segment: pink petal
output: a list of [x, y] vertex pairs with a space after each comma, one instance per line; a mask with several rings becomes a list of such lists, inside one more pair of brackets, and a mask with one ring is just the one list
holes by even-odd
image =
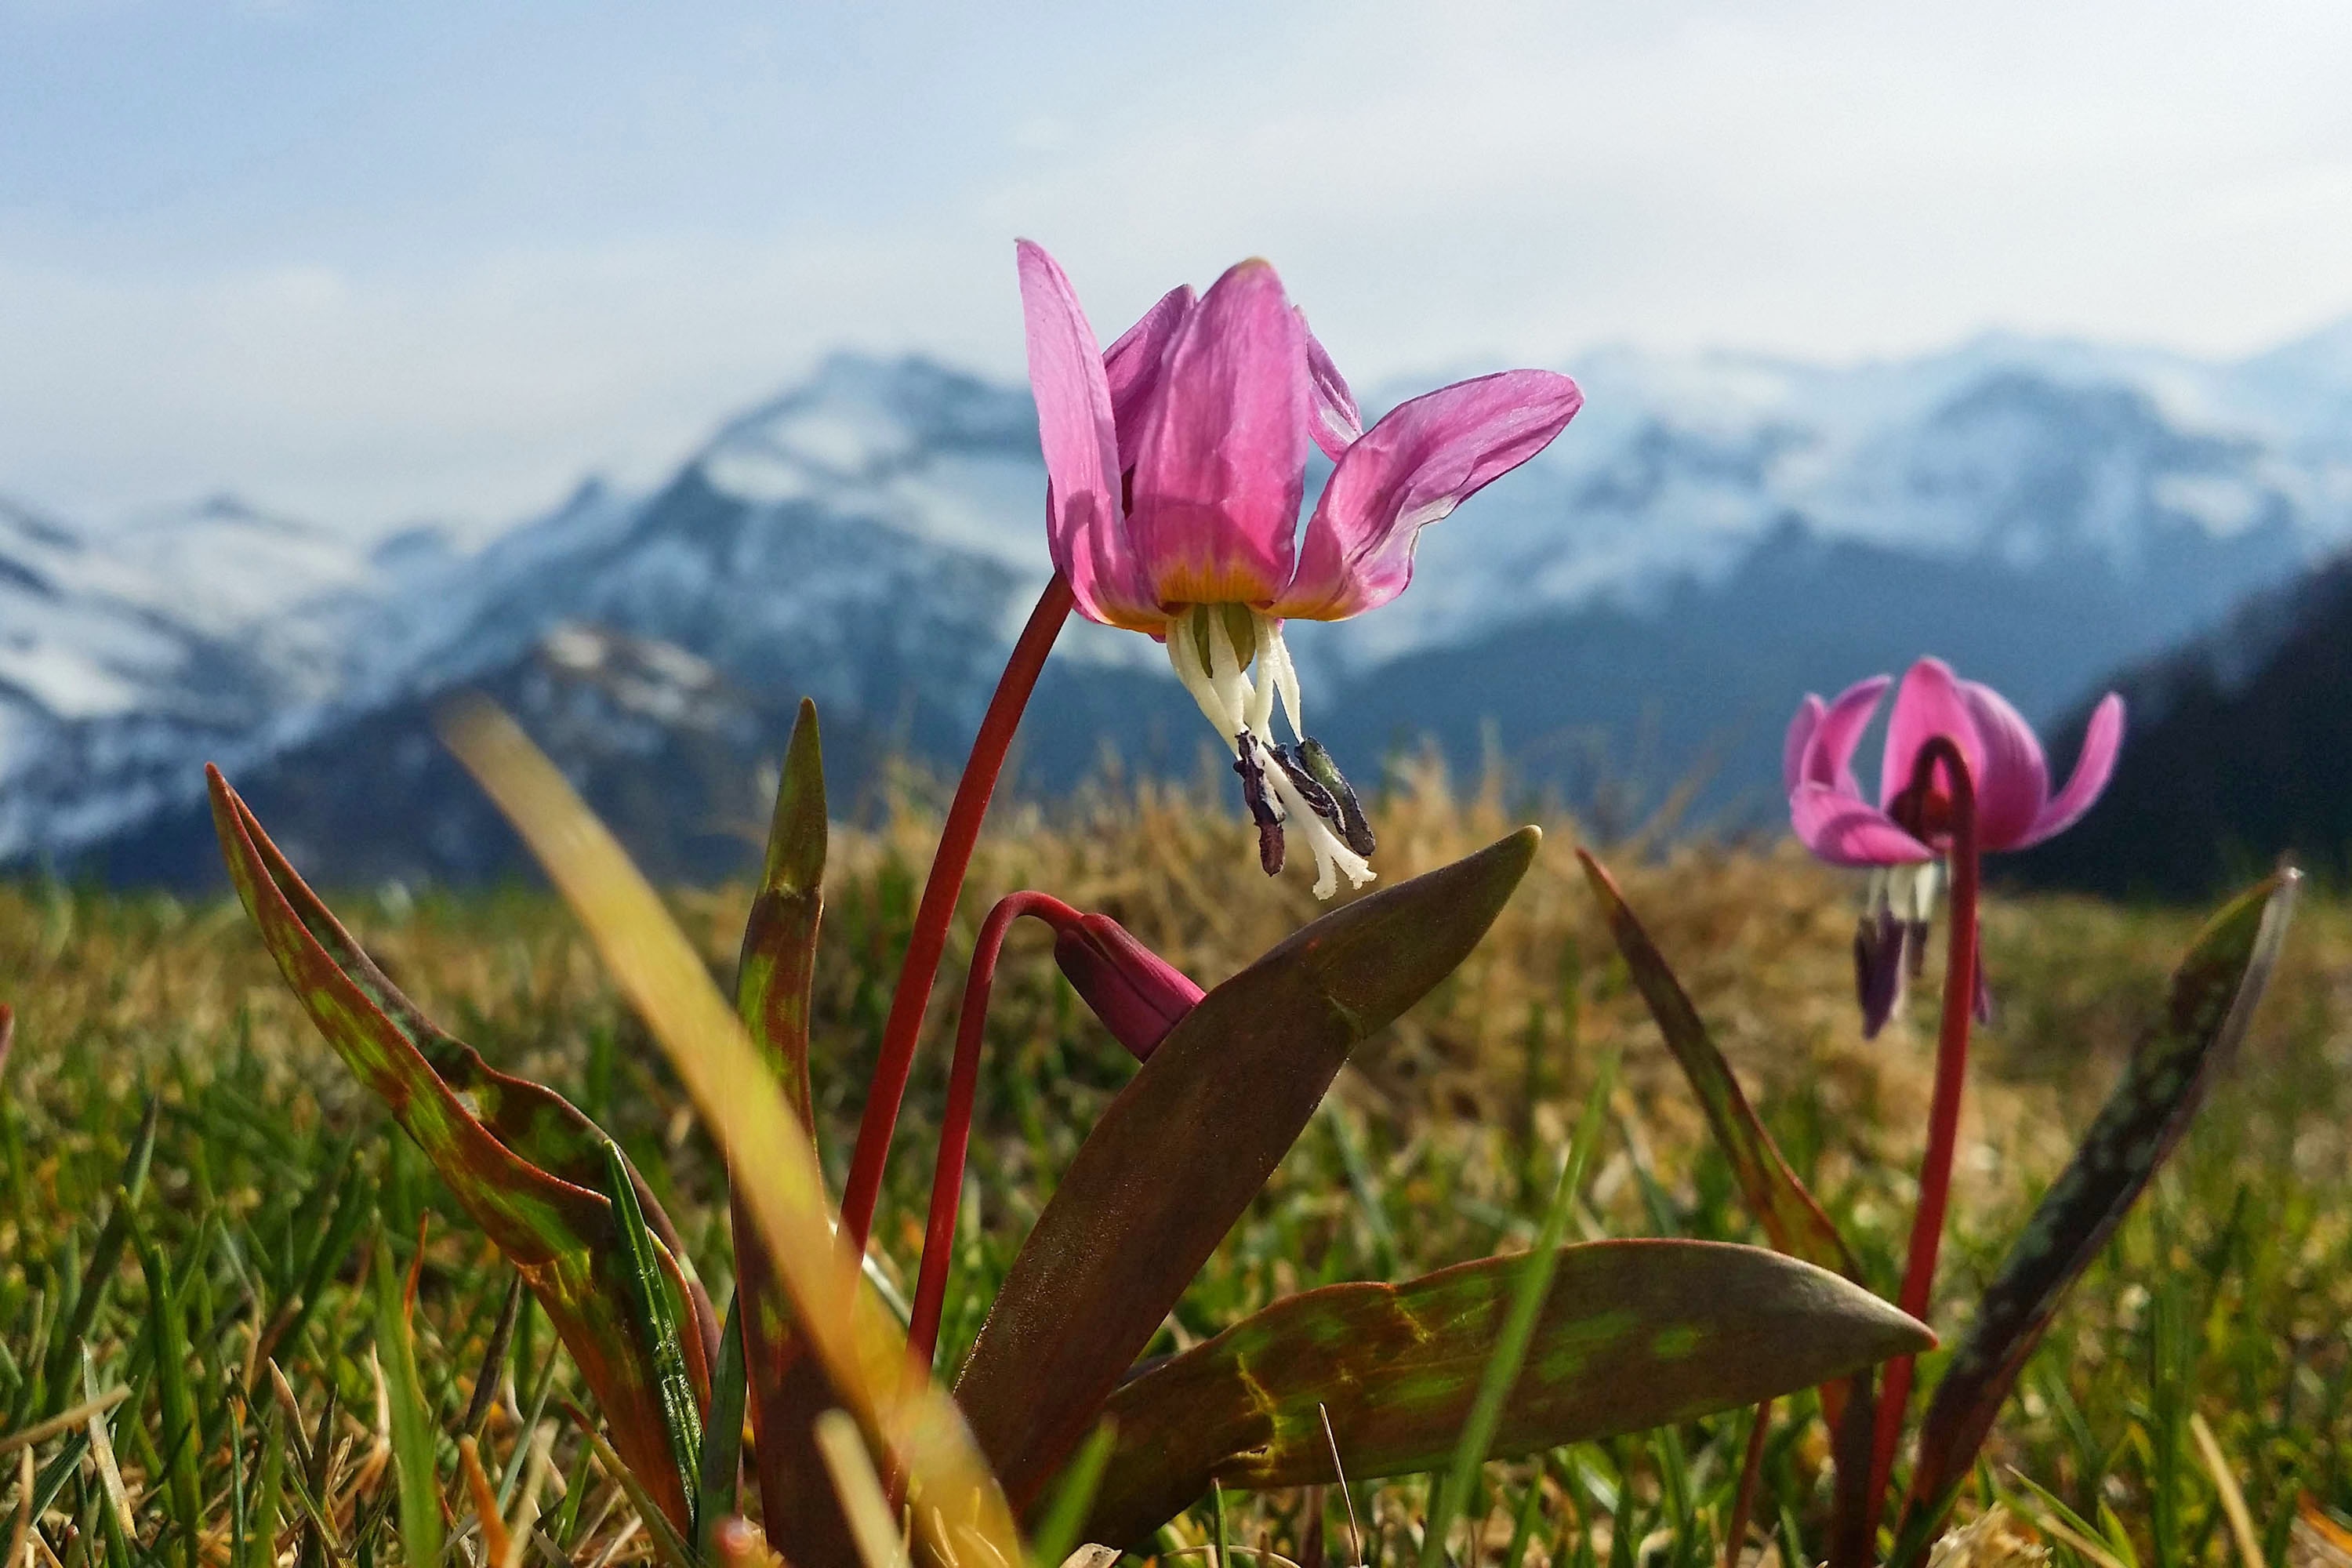
[[1156, 603], [1268, 603], [1292, 577], [1297, 515], [1303, 494], [1310, 399], [1302, 328], [1271, 265], [1251, 259], [1224, 273], [1185, 321], [1167, 353], [1164, 384], [1142, 423], [1133, 470], [1129, 530]]
[[1821, 784], [1801, 784], [1790, 797], [1791, 826], [1796, 836], [1817, 858], [1834, 865], [1860, 868], [1916, 863], [1935, 858], [1934, 851], [1897, 826], [1891, 818], [1857, 797]]
[[1173, 289], [1159, 300], [1102, 354], [1118, 439], [1118, 459], [1122, 468], [1134, 463], [1141, 424], [1154, 395], [1164, 384], [1167, 351], [1197, 304], [1194, 293], [1188, 284]]
[[1955, 742], [1974, 781], [1984, 777], [1981, 746], [1967, 703], [1948, 666], [1939, 659], [1924, 657], [1907, 671], [1897, 692], [1889, 721], [1880, 785], [1880, 805], [1891, 806], [1898, 795], [1910, 785], [1918, 752], [1929, 740], [1943, 734]]
[[1799, 760], [1800, 781], [1829, 784], [1859, 798], [1861, 792], [1851, 765], [1852, 757], [1887, 687], [1892, 683], [1890, 678], [1880, 674], [1854, 683], [1828, 704], [1807, 753]]
[[1790, 721], [1784, 737], [1783, 758], [1784, 789], [1793, 793], [1801, 780], [1801, 766], [1825, 710], [1825, 705], [1818, 694], [1808, 693]]
[[1974, 778], [1979, 848], [1987, 852], [2012, 848], [2022, 841], [2049, 799], [2048, 768], [2042, 749], [2032, 728], [2008, 701], [1990, 688], [1976, 682], [1961, 682], [1961, 690], [1982, 747], [1983, 763]]
[[2110, 781], [2117, 758], [2125, 725], [2125, 704], [2120, 695], [2110, 691], [2096, 706], [2088, 725], [2074, 771], [2061, 793], [2046, 805], [2016, 847], [2021, 848], [2043, 840], [2069, 827], [2092, 807]]
[[1297, 574], [1272, 612], [1288, 617], [1332, 620], [1359, 614], [1394, 598], [1410, 582], [1413, 547], [1420, 529], [1448, 515], [1464, 499], [1541, 450], [1572, 419], [1583, 398], [1570, 378], [1545, 371], [1520, 369], [1456, 384], [1407, 402], [1391, 412], [1344, 452], [1307, 525]]
[[1024, 239], [1016, 245], [1031, 380], [1047, 474], [1048, 545], [1055, 565], [1068, 579], [1080, 611], [1097, 622], [1145, 630], [1164, 620], [1143, 584], [1118, 510], [1119, 478], [1109, 393], [1095, 337], [1061, 268], [1043, 248]]
[[1335, 462], [1363, 432], [1360, 408], [1331, 357], [1306, 324], [1303, 312], [1299, 320], [1307, 351], [1308, 373], [1313, 390], [1314, 417], [1310, 434], [1325, 455]]

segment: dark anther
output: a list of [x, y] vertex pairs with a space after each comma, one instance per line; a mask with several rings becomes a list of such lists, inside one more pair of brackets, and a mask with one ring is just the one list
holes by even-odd
[[1929, 922], [1922, 921], [1905, 921], [1904, 925], [1905, 967], [1908, 979], [1918, 980], [1923, 973], [1931, 931]]
[[1906, 948], [1909, 946], [1906, 922], [1897, 920], [1891, 911], [1883, 907], [1864, 913], [1858, 925], [1853, 946], [1857, 997], [1863, 1016], [1864, 1039], [1874, 1038], [1895, 1011], [1904, 990]]
[[1377, 841], [1354, 791], [1337, 767], [1327, 749], [1312, 737], [1302, 739], [1297, 749], [1299, 763], [1334, 800], [1339, 812], [1336, 822], [1343, 839], [1353, 852], [1368, 858], [1376, 852]]
[[1279, 874], [1285, 863], [1285, 841], [1281, 815], [1268, 795], [1265, 771], [1257, 754], [1257, 742], [1246, 731], [1236, 737], [1237, 757], [1233, 766], [1242, 781], [1244, 798], [1258, 831], [1261, 867], [1269, 878]]
[[1270, 748], [1272, 755], [1310, 811], [1336, 828], [1340, 819], [1339, 808], [1330, 794], [1303, 766], [1288, 747], [1278, 743]]

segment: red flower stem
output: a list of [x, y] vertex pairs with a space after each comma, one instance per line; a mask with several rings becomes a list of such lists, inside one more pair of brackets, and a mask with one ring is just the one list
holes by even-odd
[[[1940, 1242], [1946, 1222], [1978, 975], [1979, 863], [1974, 786], [1959, 750], [1948, 737], [1937, 736], [1923, 746], [1915, 764], [1914, 786], [1930, 784], [1940, 764], [1949, 800], [1951, 889], [1947, 966], [1927, 1141], [1919, 1180], [1919, 1195], [1897, 1304], [1905, 1312], [1924, 1321], [1928, 1311]], [[1890, 1361], [1877, 1410], [1868, 1492], [1870, 1517], [1876, 1519], [1900, 1442], [1914, 1369], [1912, 1357]]]
[[1043, 892], [1022, 891], [1003, 898], [991, 909], [978, 934], [961, 1003], [946, 1106], [940, 1128], [926, 1235], [911, 1310], [908, 1340], [911, 1367], [919, 1377], [930, 1374], [947, 1286], [975, 1100], [987, 1012], [1001, 947], [1013, 921], [1026, 914], [1040, 918], [1058, 930], [1079, 921], [1079, 911]]
[[1075, 603], [1070, 585], [1058, 571], [1048, 583], [1018, 638], [986, 710], [949, 810], [909, 938], [863, 1113], [842, 1203], [842, 1228], [854, 1252], [864, 1252], [928, 1002], [973, 849], [1014, 731], [1052, 646]]

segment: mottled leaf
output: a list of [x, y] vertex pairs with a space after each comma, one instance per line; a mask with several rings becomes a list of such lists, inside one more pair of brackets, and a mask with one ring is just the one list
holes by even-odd
[[1618, 947], [1668, 1047], [1684, 1071], [1752, 1214], [1778, 1249], [1860, 1281], [1860, 1268], [1832, 1223], [1788, 1164], [1751, 1106], [1674, 972], [1629, 907], [1610, 874], [1588, 851], [1577, 852]]
[[696, 1555], [707, 1563], [716, 1561], [715, 1540], [720, 1522], [738, 1512], [740, 1475], [746, 1400], [746, 1382], [740, 1317], [742, 1303], [740, 1289], [721, 1326], [721, 1353], [714, 1363], [712, 1392], [709, 1417], [703, 1424], [702, 1447], [697, 1468]]
[[2137, 1050], [2117, 1087], [2016, 1240], [1938, 1384], [1921, 1425], [1916, 1465], [1893, 1563], [1921, 1559], [2015, 1380], [2076, 1279], [2094, 1259], [2190, 1123], [2217, 1069], [2242, 1039], [2284, 941], [2300, 874], [2284, 869], [2226, 905], [2204, 926], [2174, 974], [2167, 1011]]
[[739, 963], [738, 1009], [752, 1037], [779, 1075], [788, 1099], [814, 1142], [808, 1066], [811, 991], [823, 902], [822, 885], [827, 849], [827, 807], [820, 733], [814, 702], [803, 699], [781, 772], [761, 882], [746, 923]]
[[[822, 886], [827, 846], [827, 808], [817, 710], [803, 700], [781, 772], [762, 873], [743, 934], [737, 982], [737, 1011], [814, 1148], [815, 1135], [808, 1068], [811, 992], [823, 903]], [[793, 1561], [806, 1568], [856, 1563], [855, 1543], [814, 1438], [815, 1417], [843, 1402], [805, 1345], [792, 1331], [789, 1298], [777, 1281], [758, 1229], [738, 1197], [731, 1213], [760, 1487], [766, 1516], [794, 1521]]]
[[[1350, 1283], [1317, 1289], [1283, 1300], [1121, 1385], [1104, 1410], [1118, 1436], [1084, 1538], [1133, 1542], [1195, 1500], [1211, 1482], [1256, 1489], [1336, 1481], [1331, 1446], [1350, 1481], [1442, 1468], [1452, 1450], [1497, 1337], [1524, 1254], [1464, 1263], [1403, 1285]], [[1925, 1327], [1853, 1284], [1808, 1263], [1756, 1247], [1683, 1240], [1617, 1240], [1562, 1247], [1525, 1361], [1496, 1427], [1491, 1455], [1500, 1458], [1679, 1421], [1781, 1395], [1934, 1343]]]
[[1477, 943], [1529, 866], [1541, 834], [1528, 826], [1468, 858], [1349, 904], [1313, 922], [1208, 994], [1162, 1042], [1095, 1125], [1016, 1257], [957, 1384], [957, 1397], [1015, 1508], [1027, 1508], [1091, 1426], [1100, 1405], [1298, 1135], [1351, 1049], [1449, 974]]
[[[233, 881], [289, 984], [331, 1045], [423, 1149], [460, 1204], [516, 1268], [545, 1309], [614, 1429], [615, 1446], [667, 1515], [683, 1525], [689, 1503], [670, 1449], [649, 1347], [637, 1333], [627, 1267], [609, 1202], [600, 1194], [602, 1164], [585, 1184], [544, 1169], [502, 1138], [503, 1128], [525, 1149], [564, 1154], [560, 1163], [574, 1170], [570, 1129], [578, 1113], [545, 1089], [489, 1071], [475, 1054], [431, 1024], [382, 973], [300, 879], [217, 771], [208, 770], [215, 819]], [[698, 1334], [686, 1346], [694, 1381], [708, 1386], [703, 1337]], [[658, 1254], [682, 1295], [688, 1287], [666, 1243]], [[435, 1060], [452, 1065], [456, 1084], [435, 1068]]]

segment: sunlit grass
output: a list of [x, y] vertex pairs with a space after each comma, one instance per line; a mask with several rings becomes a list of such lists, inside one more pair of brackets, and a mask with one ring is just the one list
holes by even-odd
[[[0, 891], [0, 995], [22, 1014], [0, 1112], [0, 1435], [127, 1384], [108, 1430], [130, 1510], [123, 1531], [96, 1463], [63, 1434], [40, 1444], [43, 1542], [68, 1568], [184, 1561], [192, 1524], [205, 1563], [374, 1563], [402, 1553], [370, 1258], [420, 1269], [413, 1342], [422, 1398], [439, 1426], [453, 1549], [478, 1563], [482, 1541], [454, 1446], [509, 1279], [424, 1162], [313, 1033], [232, 900], [194, 903], [23, 885]], [[2297, 1499], [2352, 1508], [2352, 906], [2307, 899], [2244, 1056], [2179, 1156], [2063, 1314], [1995, 1435], [1988, 1477], [2024, 1476], [2096, 1527], [2109, 1514], [2144, 1563], [2233, 1561], [2239, 1551], [2190, 1416], [2202, 1415], [2243, 1492], [2267, 1562], [2281, 1562]], [[1294, 1152], [1169, 1321], [1160, 1349], [1185, 1344], [1276, 1297], [1328, 1280], [1408, 1274], [1529, 1241], [1597, 1064], [1622, 1051], [1622, 1079], [1572, 1230], [1758, 1239], [1601, 929], [1556, 821], [1545, 854], [1481, 951], [1423, 1005], [1361, 1051]], [[1932, 997], [1874, 1046], [1859, 1040], [1849, 995], [1853, 887], [1784, 848], [1690, 847], [1656, 859], [1626, 847], [1611, 859], [1789, 1154], [1889, 1289], [1898, 1264], [1928, 1081]], [[500, 1066], [551, 1083], [616, 1134], [664, 1198], [721, 1301], [729, 1276], [716, 1160], [677, 1084], [553, 899], [520, 889], [460, 896], [359, 889], [333, 897], [340, 913], [417, 1001]], [[1948, 1336], [2100, 1099], [2200, 912], [1994, 896], [1986, 941], [2001, 1016], [1980, 1047], [1937, 1323]], [[981, 847], [959, 944], [995, 895], [1028, 884], [1110, 912], [1206, 984], [1232, 972], [1312, 914], [1303, 879], [1263, 880], [1234, 814], [1178, 790], [1107, 795], [1055, 816], [1006, 812]], [[1132, 1069], [1024, 935], [1000, 973], [943, 1356], [961, 1358], [1013, 1248], [1093, 1117]], [[1691, 1563], [1718, 1560], [1748, 1415], [1486, 1471], [1486, 1559]], [[931, 828], [911, 810], [879, 833], [836, 832], [816, 997], [814, 1073], [824, 1159], [837, 1188]], [[542, 1317], [526, 1312], [500, 1364], [481, 1452], [508, 1505], [520, 1488], [534, 1425], [555, 1436], [540, 1534], [580, 1564], [645, 1555], [645, 1534], [562, 1412], [575, 1386]], [[888, 1273], [911, 1272], [962, 951], [952, 945], [875, 1236]], [[1399, 789], [1381, 810], [1382, 877], [1397, 879], [1465, 854], [1517, 820], [1496, 794], [1459, 799], [1429, 776]], [[1819, 1557], [1826, 1447], [1802, 1400], [1776, 1413], [1756, 1519], [1780, 1552]], [[1415, 1558], [1422, 1483], [1363, 1487], [1353, 1500], [1367, 1552]], [[97, 1302], [86, 1286], [149, 1095], [161, 1105], [152, 1166]], [[166, 1461], [173, 1437], [153, 1348], [177, 1318], [197, 1432], [194, 1500]], [[1229, 1539], [1296, 1555], [1310, 1529], [1305, 1495], [1225, 1499]], [[747, 893], [684, 893], [675, 903], [716, 973], [731, 963]], [[268, 1545], [261, 1486], [271, 1434], [289, 1449]], [[1347, 1511], [1334, 1494], [1315, 1533], [1335, 1561], [1350, 1552]], [[16, 1456], [0, 1454], [0, 1542], [14, 1527]], [[302, 1425], [298, 1441], [261, 1353], [280, 1366]], [[158, 1313], [146, 1259], [173, 1282], [176, 1313]], [[1164, 1544], [1210, 1541], [1206, 1507]], [[58, 1331], [86, 1318], [89, 1365]]]

